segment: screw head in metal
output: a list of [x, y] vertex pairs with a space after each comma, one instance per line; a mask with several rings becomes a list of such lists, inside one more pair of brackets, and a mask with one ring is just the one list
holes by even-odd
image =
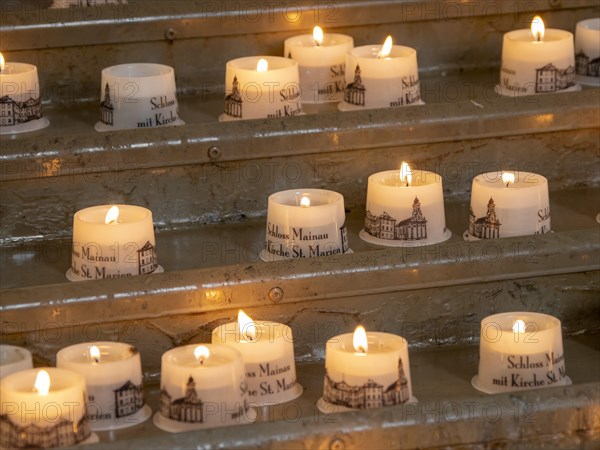
[[177, 34], [176, 30], [172, 28], [167, 28], [169, 29], [165, 30], [164, 36], [166, 40], [172, 41], [174, 40]]
[[216, 146], [211, 146], [208, 150], [208, 156], [210, 160], [217, 160], [221, 157], [222, 153], [222, 151], [220, 147]]
[[284, 296], [284, 291], [279, 287], [275, 287], [270, 290], [268, 295], [269, 299], [273, 302], [278, 302], [282, 300]]
[[329, 445], [329, 449], [332, 450], [344, 450], [346, 446], [344, 441], [342, 439], [338, 438], [334, 438], [330, 443]]

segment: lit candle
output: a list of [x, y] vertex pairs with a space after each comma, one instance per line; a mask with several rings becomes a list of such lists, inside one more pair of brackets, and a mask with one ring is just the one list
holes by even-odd
[[223, 344], [231, 346], [240, 352], [244, 360], [249, 399], [253, 404], [262, 405], [281, 403], [297, 398], [302, 392], [302, 387], [297, 383], [295, 365], [292, 330], [284, 324], [266, 321], [254, 321], [241, 310], [238, 314], [238, 321], [225, 324], [215, 328], [212, 332], [212, 343], [217, 344]]
[[368, 183], [365, 225], [359, 234], [362, 239], [370, 243], [387, 246], [403, 246], [424, 245], [442, 242], [450, 238], [451, 232], [446, 228], [442, 179], [438, 174], [432, 172], [417, 170], [412, 171], [408, 165], [403, 162], [400, 170], [395, 170], [380, 172], [369, 176]]
[[530, 29], [515, 30], [504, 34], [502, 53], [502, 63], [499, 83], [497, 90], [500, 94], [510, 96], [529, 95], [540, 93], [558, 92], [576, 88], [574, 83], [575, 69], [573, 37], [572, 33], [563, 30], [553, 29], [545, 29], [543, 20], [537, 15], [532, 21]]
[[342, 195], [332, 191], [316, 189], [282, 191], [269, 196], [268, 203], [265, 247], [260, 256], [263, 261], [336, 255], [352, 251], [348, 248], [348, 241], [345, 220], [344, 200]]
[[49, 121], [43, 116], [37, 68], [35, 65], [15, 62], [6, 62], [2, 54], [0, 52], [0, 106], [2, 110], [0, 117], [0, 134], [12, 134], [37, 130], [49, 126]]
[[370, 108], [394, 107], [415, 104], [422, 104], [420, 92], [416, 50], [407, 46], [392, 45], [392, 39], [389, 35], [383, 46], [371, 45], [356, 47], [347, 52], [346, 59], [346, 84], [344, 96], [344, 101], [338, 104], [338, 109], [343, 111]]
[[555, 386], [570, 384], [570, 379], [566, 376], [565, 369], [562, 338], [560, 321], [556, 318], [545, 314], [528, 312], [509, 312], [489, 316], [482, 320], [481, 325], [480, 354], [478, 375], [471, 380], [475, 388], [487, 393], [494, 393]]
[[86, 412], [85, 381], [81, 375], [68, 370], [53, 368], [24, 370], [7, 376], [0, 380], [1, 419], [0, 440], [4, 448], [42, 447], [44, 448], [71, 446], [85, 441], [88, 443], [97, 442], [97, 437], [92, 434]]
[[121, 277], [145, 274], [156, 272], [162, 272], [162, 268], [158, 265], [155, 245], [155, 239], [151, 211], [142, 207], [130, 205], [103, 205], [86, 208], [75, 213], [73, 221], [73, 236], [72, 259], [71, 267], [67, 273], [67, 278], [72, 281]]
[[299, 63], [300, 83], [303, 103], [308, 104], [312, 103], [337, 102], [343, 99], [345, 83], [345, 74], [346, 52], [354, 47], [353, 37], [341, 34], [325, 33], [319, 26], [315, 26], [312, 35], [308, 34], [291, 37], [284, 41], [284, 56], [293, 59]]
[[145, 405], [140, 354], [135, 348], [127, 344], [115, 342], [95, 342], [74, 345], [61, 349], [57, 354], [57, 367], [71, 370], [80, 374], [84, 377], [87, 388], [87, 414], [93, 430], [111, 430], [123, 428], [139, 424], [151, 416], [151, 409]]
[[162, 355], [160, 411], [154, 415], [154, 423], [161, 429], [171, 432], [178, 432], [204, 428], [225, 426], [252, 422], [256, 416], [255, 410], [249, 407], [244, 369], [244, 362], [240, 353], [230, 346], [211, 344], [204, 345], [189, 345], [171, 349]]
[[224, 113], [219, 117], [220, 121], [247, 119], [285, 117], [302, 114], [301, 94], [300, 89], [298, 63], [288, 58], [268, 56], [245, 57], [229, 61], [226, 66], [226, 76], [225, 80], [226, 94], [224, 105]]
[[21, 347], [3, 344], [0, 344], [0, 379], [12, 373], [33, 368], [31, 353], [26, 349]]
[[600, 86], [600, 17], [579, 21], [576, 26], [575, 39], [575, 54], [576, 78], [579, 83], [592, 86]]
[[482, 173], [473, 179], [471, 195], [469, 228], [462, 236], [467, 240], [496, 238], [540, 234], [550, 231], [550, 211], [547, 179], [540, 175], [528, 172], [512, 171]]
[[96, 131], [107, 131], [123, 129], [146, 128], [183, 125], [184, 121], [179, 116], [174, 70], [172, 67], [160, 64], [137, 63], [119, 65], [103, 68], [101, 76], [101, 87], [100, 120], [95, 126]]
[[325, 374], [322, 398], [318, 403], [319, 410], [326, 413], [347, 409], [368, 409], [399, 404], [414, 400], [412, 393], [407, 341], [400, 336], [378, 332], [366, 332], [363, 326], [358, 326], [354, 333], [343, 334], [329, 339], [326, 344], [325, 365]]

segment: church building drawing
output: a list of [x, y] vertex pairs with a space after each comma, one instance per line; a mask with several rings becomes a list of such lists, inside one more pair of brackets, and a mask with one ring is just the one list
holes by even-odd
[[496, 215], [495, 208], [495, 204], [491, 196], [487, 206], [487, 211], [485, 217], [476, 218], [471, 207], [470, 211], [469, 234], [480, 239], [492, 239], [500, 237], [500, 222]]
[[368, 209], [366, 213], [365, 224], [364, 230], [369, 234], [379, 239], [394, 240], [402, 240], [409, 241], [427, 239], [427, 221], [422, 212], [421, 207], [421, 203], [416, 196], [412, 206], [412, 213], [410, 217], [401, 221], [394, 218], [384, 211], [381, 215], [377, 216], [373, 215]]
[[30, 98], [23, 102], [16, 101], [7, 95], [5, 95], [0, 100], [0, 126], [12, 126], [23, 123], [42, 118], [42, 107], [40, 98]]
[[239, 83], [236, 76], [234, 76], [232, 87], [232, 92], [226, 96], [224, 106], [224, 113], [230, 116], [238, 118], [242, 118], [242, 103], [243, 103], [240, 91]]
[[160, 413], [166, 418], [177, 421], [191, 423], [204, 423], [203, 408], [203, 403], [197, 395], [194, 379], [190, 376], [187, 383], [185, 396], [172, 401], [171, 395], [164, 389], [161, 390], [160, 399]]
[[0, 432], [2, 448], [40, 448], [69, 447], [77, 444], [87, 439], [91, 434], [91, 430], [87, 416], [84, 416], [76, 423], [63, 418], [49, 426], [41, 427], [33, 423], [24, 426], [20, 426], [12, 422], [7, 414], [2, 414], [0, 417]]
[[361, 73], [360, 66], [357, 64], [355, 69], [355, 73], [353, 82], [348, 84], [345, 89], [344, 94], [344, 101], [350, 104], [361, 106], [365, 106], [365, 93], [366, 89], [363, 84], [361, 77]]
[[138, 260], [139, 274], [146, 274], [154, 272], [158, 266], [156, 247], [148, 241], [142, 248], [138, 250]]
[[559, 69], [551, 63], [550, 63], [540, 68], [536, 69], [536, 77], [535, 92], [540, 93], [555, 92], [561, 90], [567, 89], [575, 84], [575, 69], [573, 66], [569, 66], [565, 69]]
[[575, 55], [576, 70], [576, 74], [581, 76], [596, 77], [600, 77], [600, 57], [590, 60], [590, 57], [582, 50]]
[[113, 125], [113, 114], [114, 108], [111, 101], [110, 96], [110, 88], [107, 82], [105, 88], [104, 100], [100, 104], [101, 122], [107, 125]]
[[143, 384], [136, 385], [131, 381], [127, 381], [124, 385], [114, 391], [115, 397], [115, 414], [117, 418], [125, 417], [134, 414], [144, 406], [145, 400], [144, 402]]

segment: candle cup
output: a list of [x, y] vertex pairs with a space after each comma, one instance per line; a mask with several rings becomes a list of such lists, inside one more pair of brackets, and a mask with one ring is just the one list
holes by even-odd
[[[135, 348], [128, 344], [113, 342], [95, 342], [78, 344], [61, 349], [57, 354], [57, 367], [67, 369], [81, 374], [85, 379], [87, 390], [87, 413], [92, 430], [114, 430], [134, 426], [144, 421], [150, 417], [152, 412], [149, 406], [145, 404], [140, 354]], [[91, 346], [95, 346], [101, 351], [97, 363], [90, 354]]]
[[368, 45], [354, 48], [348, 51], [346, 57], [346, 71], [345, 75], [346, 83], [344, 100], [338, 104], [338, 110], [345, 111], [424, 104], [421, 99], [416, 50], [412, 48], [393, 44], [389, 57], [377, 58], [377, 54], [381, 51], [382, 46]]
[[406, 187], [400, 178], [400, 173], [397, 169], [373, 174], [368, 179], [368, 183], [365, 225], [364, 229], [360, 231], [359, 235], [364, 241], [374, 244], [394, 247], [427, 245], [442, 242], [450, 238], [452, 233], [446, 228], [442, 179], [438, 174], [432, 172], [416, 170], [412, 172], [412, 183]]
[[501, 172], [491, 172], [478, 175], [473, 180], [471, 194], [469, 228], [463, 235], [464, 240], [474, 240], [542, 234], [550, 231], [551, 222], [547, 179], [540, 175], [528, 172], [507, 171], [515, 175], [515, 181], [508, 184], [502, 180]]
[[595, 86], [600, 86], [600, 17], [581, 21], [577, 23], [575, 35], [575, 55], [576, 81], [584, 85]]
[[284, 41], [284, 56], [292, 59], [298, 62], [302, 104], [334, 102], [338, 102], [344, 99], [346, 52], [354, 47], [353, 37], [341, 34], [325, 33], [322, 44], [316, 46], [312, 34], [300, 35], [289, 38]]
[[31, 64], [11, 62], [7, 62], [0, 74], [0, 134], [14, 134], [38, 130], [48, 126], [49, 122], [47, 118], [43, 117], [40, 89], [37, 67]]
[[257, 333], [255, 338], [251, 340], [245, 339], [240, 332], [240, 325], [236, 322], [228, 323], [215, 328], [212, 332], [212, 343], [228, 345], [240, 352], [244, 361], [249, 400], [252, 405], [262, 406], [283, 403], [291, 400], [301, 395], [303, 390], [296, 380], [296, 375], [292, 331], [288, 326], [280, 323], [265, 321], [254, 321]]
[[195, 356], [194, 352], [198, 345], [189, 345], [175, 348], [163, 354], [161, 360], [161, 387], [160, 410], [153, 417], [155, 425], [168, 432], [180, 432], [208, 428], [250, 423], [256, 419], [256, 411], [249, 406], [242, 355], [235, 349], [224, 345], [202, 344], [211, 353], [202, 364]]
[[[510, 312], [492, 315], [483, 319], [481, 323], [480, 356], [478, 374], [472, 380], [472, 384], [476, 389], [489, 394], [539, 388], [569, 385], [571, 381], [565, 372], [564, 356], [560, 321], [556, 318], [545, 314], [528, 312]], [[513, 331], [517, 320], [522, 321], [522, 329], [518, 332]]]
[[357, 353], [353, 346], [354, 335], [350, 333], [337, 336], [330, 339], [326, 342], [325, 371], [323, 394], [317, 404], [319, 410], [324, 413], [338, 412], [359, 409], [370, 409], [418, 401], [413, 397], [412, 390], [407, 340], [402, 337], [388, 333], [374, 332], [367, 332], [368, 348], [367, 353]]
[[105, 217], [112, 205], [102, 205], [83, 209], [75, 213], [73, 223], [73, 240], [71, 268], [67, 272], [67, 278], [71, 281], [80, 281], [131, 276], [163, 272], [162, 267], [158, 265], [155, 245], [155, 239], [151, 211], [142, 207], [130, 205], [116, 205], [119, 209], [119, 219], [118, 223], [105, 224]]
[[[302, 109], [298, 63], [288, 58], [268, 56], [254, 56], [241, 58], [229, 61], [226, 65], [224, 113], [219, 117], [219, 121], [225, 121], [245, 119], [272, 118], [299, 115], [303, 114]], [[267, 60], [269, 70], [261, 72], [256, 71], [259, 59]]]
[[500, 74], [500, 82], [496, 87], [496, 92], [502, 95], [515, 97], [546, 93], [565, 92], [580, 90], [580, 86], [575, 83], [575, 64], [573, 40], [572, 33], [562, 30], [546, 28], [543, 41], [535, 41], [529, 29], [513, 30], [503, 35], [502, 62]]
[[[91, 431], [86, 411], [85, 379], [79, 374], [68, 370], [53, 368], [41, 368], [22, 371], [4, 377], [0, 382], [1, 413], [0, 418], [0, 441], [5, 448], [27, 448], [34, 447], [43, 448], [64, 447], [83, 443], [87, 444], [99, 442], [97, 436]], [[41, 395], [33, 389], [40, 370], [45, 370], [50, 376], [50, 389], [46, 395]]]
[[103, 68], [101, 76], [101, 89], [100, 120], [95, 126], [96, 131], [108, 131], [124, 129], [147, 128], [182, 125], [186, 123], [179, 117], [174, 71], [172, 67], [160, 64], [140, 63], [119, 65]]
[[[261, 252], [260, 257], [263, 261], [268, 261], [336, 255], [351, 252], [348, 245], [343, 196], [336, 192], [317, 189], [283, 191], [270, 195], [268, 201], [267, 221], [265, 247]], [[310, 206], [301, 206], [302, 197], [310, 200]]]
[[0, 344], [0, 379], [13, 373], [24, 370], [30, 369], [33, 367], [32, 356], [29, 350], [21, 347], [3, 344]]

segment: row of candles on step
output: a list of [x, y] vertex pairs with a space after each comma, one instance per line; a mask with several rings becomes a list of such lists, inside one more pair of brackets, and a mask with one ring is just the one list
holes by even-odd
[[[339, 102], [338, 109], [345, 111], [422, 104], [420, 90], [416, 49], [394, 44], [390, 35], [383, 44], [355, 47], [352, 36], [324, 32], [316, 26], [312, 35], [301, 35], [287, 39], [284, 44], [284, 57], [254, 56], [235, 59], [226, 63], [224, 112], [219, 119], [223, 121], [303, 115], [302, 104]], [[516, 96], [579, 90], [579, 83], [600, 86], [600, 17], [577, 23], [575, 48], [571, 32], [555, 29], [545, 30], [542, 19], [536, 15], [531, 24], [531, 29], [516, 30], [504, 34], [500, 82], [495, 89], [500, 95]], [[102, 69], [100, 119], [95, 128], [99, 131], [181, 125], [176, 94], [174, 68], [159, 64], [139, 63], [113, 66]], [[0, 61], [0, 79], [3, 114], [0, 120], [0, 133], [15, 133], [36, 130], [48, 125], [48, 120], [42, 116], [40, 92], [36, 65], [4, 62]]]
[[[372, 244], [391, 247], [428, 245], [440, 243], [450, 238], [452, 233], [446, 227], [442, 178], [437, 173], [421, 170], [411, 170], [408, 164], [402, 163], [400, 170], [391, 170], [373, 174], [368, 178], [365, 223], [359, 235], [364, 241]], [[131, 205], [102, 205], [85, 208], [75, 213], [73, 221], [72, 263], [66, 277], [72, 281], [119, 277], [161, 272], [163, 268], [158, 263], [151, 211], [143, 207]], [[269, 196], [268, 201], [265, 243], [259, 258], [265, 261], [328, 256], [351, 252], [345, 221], [344, 197], [339, 193], [321, 189], [283, 190]], [[462, 236], [466, 240], [474, 240], [542, 234], [550, 231], [550, 211], [547, 179], [541, 175], [520, 171], [482, 173], [473, 179], [468, 227]]]
[[[113, 430], [136, 425], [148, 419], [152, 413], [144, 398], [140, 353], [134, 347], [120, 342], [89, 342], [66, 347], [57, 353], [57, 368], [32, 369], [31, 355], [24, 347], [0, 346], [1, 364], [0, 368], [1, 425], [1, 441], [9, 447], [48, 447], [65, 446], [97, 439], [92, 431]], [[303, 391], [296, 378], [292, 330], [282, 323], [253, 320], [240, 309], [237, 321], [219, 326], [212, 331], [212, 344], [194, 344], [174, 348], [163, 354], [161, 359], [160, 406], [153, 418], [155, 425], [169, 433], [254, 422], [257, 414], [254, 408], [288, 402], [301, 395]], [[326, 344], [323, 390], [316, 407], [325, 414], [360, 409], [370, 409], [418, 401], [413, 394], [407, 341], [403, 337], [388, 333], [367, 331], [359, 325], [354, 332], [333, 337]], [[549, 315], [527, 312], [508, 312], [486, 317], [481, 323], [480, 355], [478, 374], [470, 381], [476, 389], [489, 394], [567, 385], [572, 381], [566, 376], [560, 320]]]

